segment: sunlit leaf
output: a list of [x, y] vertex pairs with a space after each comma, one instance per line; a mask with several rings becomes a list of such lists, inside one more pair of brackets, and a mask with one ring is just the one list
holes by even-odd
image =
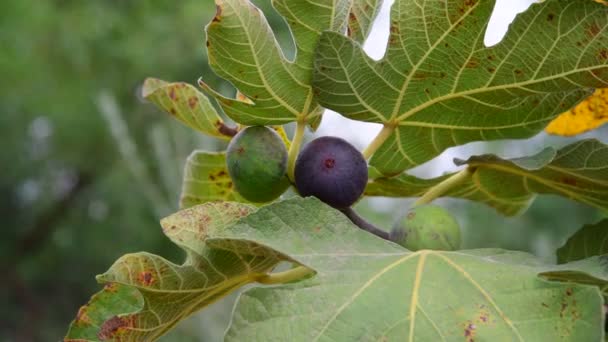
[[473, 141], [531, 137], [541, 130], [555, 117], [591, 94], [591, 89], [608, 86], [608, 8], [587, 0], [550, 0], [534, 5], [515, 20], [503, 41], [492, 47], [486, 47], [483, 41], [488, 22], [495, 5], [494, 1], [468, 0], [443, 1], [437, 0], [396, 0], [392, 7], [389, 43], [385, 58], [376, 62], [366, 55], [359, 44], [341, 34], [330, 32], [324, 33], [320, 40], [315, 62], [314, 85], [320, 104], [353, 119], [384, 124], [387, 132], [394, 130], [373, 156], [370, 163], [385, 175], [393, 175], [427, 161], [450, 147]]
[[[207, 46], [210, 65], [216, 73], [233, 84], [249, 101], [226, 98], [208, 87], [202, 80], [199, 82], [205, 91], [216, 98], [226, 114], [239, 123], [250, 125], [259, 125], [282, 124], [294, 121], [310, 121], [312, 129], [316, 128], [322, 111], [314, 98], [311, 84], [313, 54], [321, 32], [325, 30], [345, 32], [348, 24], [349, 12], [351, 8], [351, 0], [273, 0], [272, 4], [285, 19], [291, 30], [294, 39], [296, 50], [295, 61], [288, 60], [279, 46], [273, 33], [262, 12], [247, 0], [216, 0], [217, 10], [216, 16], [207, 27]], [[368, 9], [357, 7], [357, 17], [360, 21], [356, 29], [360, 37], [369, 31], [369, 21], [376, 12], [375, 8]], [[374, 1], [367, 5], [379, 6]]]
[[565, 244], [557, 250], [558, 263], [563, 263], [580, 260], [594, 256], [598, 256], [608, 254], [608, 219], [605, 219], [597, 223], [586, 225], [569, 238]]
[[144, 83], [142, 91], [143, 97], [150, 101], [163, 110], [187, 126], [206, 134], [212, 136], [224, 139], [230, 139], [236, 132], [236, 130], [226, 125], [206, 97], [195, 88], [188, 84], [180, 82], [174, 83], [169, 83], [158, 79], [148, 78]]
[[572, 136], [592, 130], [599, 127], [608, 122], [608, 88], [597, 89], [594, 94], [569, 111], [562, 114], [555, 119], [547, 126], [546, 131], [551, 134], [566, 136]]
[[263, 246], [292, 257], [297, 261], [314, 269], [317, 273], [314, 278], [294, 284], [248, 290], [240, 296], [226, 340], [231, 341], [423, 341], [461, 340], [502, 341], [594, 341], [603, 336], [602, 299], [597, 288], [575, 284], [546, 282], [537, 277], [538, 273], [553, 269], [528, 254], [491, 249], [455, 252], [423, 251], [413, 253], [355, 227], [339, 212], [312, 198], [291, 200], [264, 207], [208, 241], [211, 246], [233, 251], [254, 250]]
[[[460, 185], [447, 192], [445, 196], [467, 199], [485, 203], [506, 215], [515, 215], [527, 207], [536, 194], [556, 194], [597, 208], [608, 209], [608, 146], [596, 140], [583, 140], [567, 146], [557, 151], [552, 148], [548, 148], [533, 156], [513, 159], [502, 159], [494, 155], [486, 155], [473, 157], [466, 161], [456, 161], [460, 164], [465, 164], [474, 170], [472, 177]], [[372, 196], [407, 197], [418, 197], [452, 175], [431, 179], [421, 179], [405, 174], [392, 178], [378, 178], [370, 182], [366, 190], [366, 194]]]
[[243, 198], [238, 194], [228, 173], [227, 169], [225, 153], [219, 153], [200, 151], [194, 151], [188, 158], [185, 164], [182, 190], [180, 200], [180, 208], [186, 208], [205, 203], [215, 201], [233, 201], [247, 203], [248, 201]]

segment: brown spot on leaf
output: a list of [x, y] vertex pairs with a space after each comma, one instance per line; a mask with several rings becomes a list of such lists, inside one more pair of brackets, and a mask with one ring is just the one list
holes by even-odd
[[468, 60], [465, 66], [467, 68], [477, 68], [479, 66], [479, 62], [476, 58], [472, 58]]
[[408, 212], [407, 219], [409, 220], [414, 219], [416, 215], [414, 212], [410, 212], [409, 214]]
[[155, 278], [153, 276], [151, 272], [146, 271], [142, 271], [138, 276], [138, 279], [139, 283], [145, 286], [150, 286], [155, 282]]
[[110, 282], [112, 283], [106, 283], [104, 286], [104, 290], [107, 292], [113, 293], [117, 292], [117, 290], [118, 284], [116, 283]]
[[586, 32], [589, 38], [593, 38], [598, 35], [601, 31], [601, 29], [597, 23], [593, 23], [587, 30]]
[[76, 325], [77, 324], [87, 325], [91, 323], [91, 320], [87, 312], [89, 307], [88, 304], [83, 306], [79, 308], [75, 321]]
[[[567, 185], [575, 186], [577, 185], [577, 181], [576, 179], [571, 177], [565, 176], [560, 179], [560, 182]], [[569, 287], [570, 295], [572, 290], [571, 288], [570, 288]], [[568, 292], [567, 293], [568, 295]]]
[[188, 105], [191, 109], [195, 109], [196, 105], [197, 107], [198, 101], [199, 101], [197, 97], [193, 96], [188, 99]]
[[493, 73], [497, 70], [493, 67], [489, 67], [488, 69], [487, 67], [488, 72]]
[[555, 16], [555, 14], [553, 13], [549, 13], [547, 17], [547, 21], [551, 21], [550, 22], [554, 20]]
[[172, 108], [169, 109], [169, 113], [174, 116], [178, 115], [177, 114], [177, 113], [176, 109], [172, 107]]
[[169, 93], [168, 94], [170, 99], [174, 101], [178, 100], [177, 99], [176, 88], [175, 86], [171, 86], [169, 89]]
[[212, 18], [212, 22], [219, 22], [221, 21], [222, 7], [218, 5], [216, 5], [216, 13], [213, 19]]
[[604, 48], [600, 50], [598, 55], [600, 59], [604, 60], [608, 60], [608, 49]]
[[428, 78], [432, 76], [431, 75], [429, 72], [419, 71], [413, 75], [413, 76], [414, 79], [419, 80], [423, 80]]
[[102, 340], [120, 340], [115, 337], [122, 334], [125, 330], [135, 327], [135, 316], [131, 315], [129, 316], [121, 317], [115, 316], [105, 321], [102, 325], [98, 334], [98, 338]]
[[523, 75], [523, 71], [520, 69], [515, 69], [514, 72], [517, 76], [519, 76]]
[[476, 331], [476, 325], [472, 323], [469, 323], [465, 325], [464, 336], [467, 342], [474, 342], [474, 339]]

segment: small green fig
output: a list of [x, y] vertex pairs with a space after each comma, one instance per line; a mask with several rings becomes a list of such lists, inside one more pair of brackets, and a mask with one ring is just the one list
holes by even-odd
[[268, 202], [277, 198], [291, 185], [286, 175], [287, 163], [287, 153], [285, 145], [278, 134], [273, 130], [264, 126], [253, 126], [246, 128], [233, 137], [228, 147], [227, 154], [227, 164], [228, 172], [238, 193], [247, 200], [259, 203]]
[[460, 249], [461, 239], [461, 234], [459, 224], [449, 212], [441, 207], [434, 205], [423, 205], [409, 210], [407, 214], [394, 226], [390, 233], [390, 240], [412, 251], [416, 251], [426, 249], [451, 251]]

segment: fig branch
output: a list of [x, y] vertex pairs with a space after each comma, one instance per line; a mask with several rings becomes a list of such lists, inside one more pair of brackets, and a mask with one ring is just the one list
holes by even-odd
[[451, 189], [461, 184], [474, 174], [474, 168], [468, 167], [446, 179], [440, 183], [431, 188], [413, 204], [414, 207], [422, 205], [427, 204], [440, 197], [447, 193]]
[[295, 181], [295, 163], [302, 144], [303, 139], [305, 131], [306, 124], [306, 120], [298, 120], [296, 124], [296, 129], [293, 140], [290, 147], [288, 154], [288, 168], [287, 170], [289, 179], [293, 184]]
[[395, 130], [395, 125], [385, 124], [382, 129], [366, 149], [362, 153], [365, 159], [367, 160], [379, 149]]

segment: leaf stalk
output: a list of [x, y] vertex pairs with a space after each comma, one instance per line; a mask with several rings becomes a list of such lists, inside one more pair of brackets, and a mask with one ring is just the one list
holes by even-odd
[[305, 131], [306, 124], [306, 120], [298, 120], [296, 124], [296, 129], [295, 134], [288, 153], [288, 176], [291, 182], [295, 184], [295, 163], [302, 144], [303, 139]]
[[255, 281], [261, 284], [267, 285], [280, 284], [286, 283], [302, 279], [315, 273], [312, 269], [304, 266], [298, 266], [287, 271], [268, 274], [263, 274], [256, 277]]
[[378, 134], [366, 149], [362, 153], [365, 159], [367, 160], [379, 149], [395, 130], [395, 126], [393, 125], [385, 124], [381, 131]]
[[459, 185], [465, 181], [473, 175], [474, 169], [470, 167], [468, 167], [446, 179], [440, 183], [431, 188], [422, 196], [414, 203], [413, 207], [422, 205], [427, 204], [440, 197], [446, 193], [454, 187]]

